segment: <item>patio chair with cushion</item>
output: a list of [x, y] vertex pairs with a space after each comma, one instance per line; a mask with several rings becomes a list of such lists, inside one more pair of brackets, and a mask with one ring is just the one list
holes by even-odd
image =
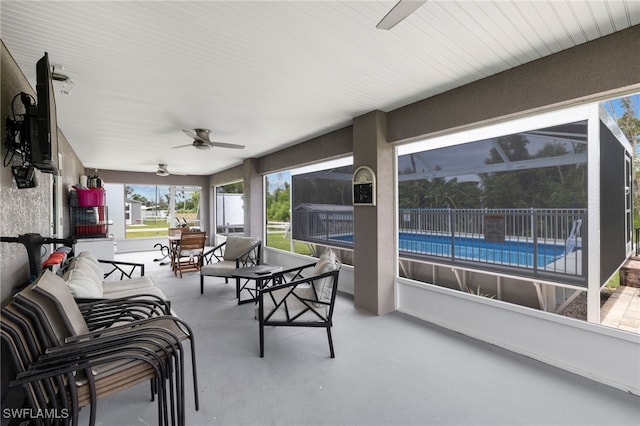
[[[229, 236], [226, 241], [213, 248], [204, 254], [204, 263], [200, 270], [200, 283], [201, 295], [204, 291], [204, 276], [225, 278], [225, 284], [233, 276], [237, 269], [259, 265], [261, 260], [261, 240], [255, 237]], [[240, 280], [236, 277], [236, 296], [239, 300], [240, 294]]]
[[[264, 326], [320, 327], [326, 329], [328, 339], [331, 358], [335, 358], [333, 343], [331, 334], [332, 318], [338, 285], [338, 278], [341, 265], [332, 250], [328, 249], [320, 257], [316, 263], [286, 270], [274, 275], [276, 284], [258, 290], [258, 299], [256, 316], [259, 322], [260, 357], [264, 357]], [[312, 271], [308, 277], [303, 276], [306, 271]]]

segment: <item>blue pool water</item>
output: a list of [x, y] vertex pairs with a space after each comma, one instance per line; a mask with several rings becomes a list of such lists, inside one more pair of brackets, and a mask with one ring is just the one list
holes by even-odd
[[[486, 241], [482, 238], [464, 237], [455, 237], [454, 252], [455, 258], [473, 260], [482, 262], [525, 267], [534, 267], [534, 243], [512, 241], [496, 242]], [[452, 245], [450, 236], [423, 234], [399, 233], [399, 248], [400, 252], [432, 255], [444, 257], [451, 257]], [[542, 267], [553, 262], [565, 254], [565, 245], [545, 244], [538, 243], [537, 248], [537, 266]], [[334, 236], [333, 239], [345, 242], [353, 242], [353, 235]]]

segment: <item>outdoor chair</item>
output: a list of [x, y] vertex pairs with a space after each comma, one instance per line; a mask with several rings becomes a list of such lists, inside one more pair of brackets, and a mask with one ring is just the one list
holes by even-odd
[[[204, 291], [204, 276], [225, 278], [225, 284], [233, 276], [237, 269], [259, 265], [261, 260], [261, 240], [255, 237], [229, 236], [226, 241], [220, 244], [208, 251], [203, 255], [204, 263], [200, 270], [200, 285], [201, 295]], [[236, 278], [236, 297], [240, 300], [240, 279]]]
[[[73, 407], [72, 412], [75, 418], [79, 409], [87, 405], [91, 405], [90, 420], [91, 425], [95, 420], [95, 405], [97, 400], [144, 381], [152, 380], [158, 395], [159, 423], [167, 419], [166, 387], [165, 382], [170, 381], [172, 402], [174, 398], [173, 383], [169, 362], [176, 351], [176, 337], [167, 338], [161, 330], [150, 331], [141, 329], [116, 334], [103, 331], [101, 336], [90, 337], [90, 332], [79, 335], [87, 341], [73, 342], [74, 332], [87, 330], [77, 315], [66, 317], [56, 314], [56, 309], [44, 294], [28, 289], [16, 297], [14, 304], [21, 308], [26, 320], [30, 318], [33, 328], [37, 330], [43, 345], [46, 349], [30, 367], [17, 377], [17, 382], [22, 384], [53, 375], [65, 373], [73, 373], [75, 377], [65, 388]], [[180, 414], [181, 406], [175, 407], [171, 401], [171, 412], [174, 419], [176, 408]], [[59, 399], [65, 399], [64, 393]], [[165, 342], [158, 341], [164, 337]]]
[[[274, 275], [274, 285], [258, 289], [258, 302], [256, 308], [256, 316], [259, 322], [260, 357], [264, 357], [264, 326], [318, 327], [326, 329], [328, 339], [331, 359], [335, 357], [333, 343], [331, 334], [332, 318], [338, 285], [338, 278], [341, 265], [332, 250], [328, 249], [320, 257], [317, 262], [294, 268], [285, 270]], [[303, 275], [311, 271], [307, 278]]]
[[[4, 375], [10, 372], [15, 374], [25, 372], [43, 350], [33, 338], [33, 331], [20, 319], [20, 315], [15, 316], [11, 312], [12, 305], [8, 304], [1, 312], [0, 333], [4, 366], [3, 371]], [[73, 380], [72, 376], [55, 375], [55, 376], [22, 386], [22, 392], [7, 395], [7, 400], [3, 400], [3, 407], [27, 407], [37, 410], [44, 410], [50, 408], [60, 411], [64, 410], [73, 411], [68, 398], [58, 398], [60, 389], [64, 389], [67, 383]]]
[[[21, 368], [18, 368], [16, 378], [11, 382], [11, 386], [21, 386], [27, 395], [37, 395], [28, 399], [31, 409], [57, 410], [58, 415], [62, 414], [60, 408], [65, 408], [71, 424], [78, 424], [78, 414], [81, 408], [90, 406], [90, 425], [95, 423], [97, 401], [119, 391], [145, 381], [152, 381], [152, 390], [158, 394], [159, 425], [167, 424], [166, 382], [168, 375], [168, 367], [160, 356], [149, 348], [143, 348], [140, 338], [128, 339], [124, 345], [116, 341], [100, 340], [101, 347], [95, 347], [97, 341], [75, 344], [63, 344], [56, 346], [47, 346], [44, 352], [32, 352], [27, 355], [26, 346], [28, 339], [16, 332], [18, 323], [7, 321], [8, 312], [3, 310], [2, 317], [2, 328], [4, 333], [12, 332], [11, 346], [21, 350], [13, 349], [12, 359], [19, 359]], [[51, 337], [46, 334], [46, 327], [38, 323], [43, 312], [35, 312], [31, 315], [26, 312], [39, 308], [27, 302], [20, 307], [22, 315], [22, 328], [29, 328], [36, 331], [30, 338], [37, 336], [48, 341]], [[140, 348], [134, 348], [131, 344], [140, 344]], [[48, 389], [47, 393], [42, 393], [42, 389]], [[22, 302], [12, 303], [17, 306]], [[170, 411], [175, 414], [175, 408]]]
[[183, 272], [195, 271], [199, 271], [202, 264], [204, 251], [206, 240], [206, 232], [192, 232], [182, 231], [180, 239], [175, 250], [174, 271], [177, 276], [178, 273], [181, 279], [183, 276]]
[[[158, 393], [158, 424], [169, 424], [169, 409], [173, 423], [185, 424], [182, 339], [190, 339], [191, 345], [196, 411], [199, 407], [193, 336], [187, 324], [174, 317], [162, 315], [164, 306], [160, 303], [152, 309], [149, 301], [145, 301], [142, 308], [131, 314], [135, 301], [127, 307], [123, 300], [112, 306], [112, 312], [106, 307], [113, 301], [105, 301], [99, 308], [96, 301], [91, 305], [92, 313], [99, 309], [112, 319], [108, 321], [86, 321], [69, 290], [61, 279], [49, 271], [45, 271], [34, 284], [16, 295], [9, 306], [3, 308], [3, 342], [18, 338], [19, 333], [10, 334], [4, 319], [10, 316], [14, 324], [21, 322], [23, 335], [32, 336], [31, 341], [27, 339], [11, 340], [14, 357], [20, 355], [18, 365], [23, 367], [12, 384], [28, 388], [33, 405], [59, 406], [59, 401], [70, 401], [71, 411], [77, 425], [77, 412], [82, 406], [91, 405], [90, 424], [95, 423], [95, 407], [97, 400], [147, 380], [151, 380], [152, 394]], [[33, 389], [56, 389], [43, 396]], [[119, 318], [113, 312], [118, 310], [128, 312]], [[18, 348], [31, 348], [28, 354]]]

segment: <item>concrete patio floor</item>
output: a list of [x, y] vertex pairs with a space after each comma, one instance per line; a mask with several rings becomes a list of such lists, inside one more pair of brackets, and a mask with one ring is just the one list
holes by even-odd
[[[265, 334], [265, 358], [259, 358], [258, 329], [252, 304], [237, 306], [234, 286], [216, 278], [205, 278], [205, 293], [200, 295], [198, 273], [189, 273], [182, 279], [174, 277], [169, 267], [153, 262], [156, 252], [144, 252], [116, 256], [120, 260], [144, 262], [149, 274], [171, 301], [176, 312], [192, 326], [196, 338], [201, 408], [196, 412], [193, 408], [193, 393], [189, 370], [187, 374], [187, 425], [492, 425], [639, 425], [640, 421], [640, 397], [621, 391], [525, 357], [398, 313], [376, 316], [355, 309], [351, 296], [338, 295], [333, 330], [336, 358], [331, 360], [325, 332], [321, 329], [268, 328]], [[148, 385], [141, 385], [100, 401], [98, 405], [97, 425], [157, 425], [157, 405], [150, 401]], [[603, 362], [616, 362], [615, 354], [607, 355], [606, 348], [594, 348], [602, 352]], [[81, 414], [81, 423], [85, 423], [89, 413], [86, 408]]]

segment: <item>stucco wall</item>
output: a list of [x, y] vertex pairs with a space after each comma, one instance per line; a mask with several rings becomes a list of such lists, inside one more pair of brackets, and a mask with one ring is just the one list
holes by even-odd
[[[54, 176], [36, 171], [37, 187], [28, 189], [18, 189], [13, 179], [10, 164], [6, 167], [0, 167], [0, 235], [12, 237], [27, 233], [38, 233], [46, 237], [51, 237], [51, 201]], [[11, 115], [11, 103], [16, 94], [25, 92], [36, 98], [35, 90], [18, 67], [10, 53], [2, 42], [0, 59], [1, 67], [1, 135], [5, 136], [5, 118]], [[29, 279], [28, 256], [22, 244], [12, 243], [0, 243], [0, 264], [1, 298], [3, 303], [11, 293], [13, 287]], [[58, 134], [59, 151], [63, 158], [60, 180], [64, 194], [66, 195], [84, 168], [61, 131], [59, 129]], [[68, 196], [63, 196], [63, 218], [62, 237], [70, 236], [68, 206]], [[3, 160], [7, 151], [3, 144], [0, 150]], [[16, 113], [21, 106], [20, 101], [16, 101]]]

